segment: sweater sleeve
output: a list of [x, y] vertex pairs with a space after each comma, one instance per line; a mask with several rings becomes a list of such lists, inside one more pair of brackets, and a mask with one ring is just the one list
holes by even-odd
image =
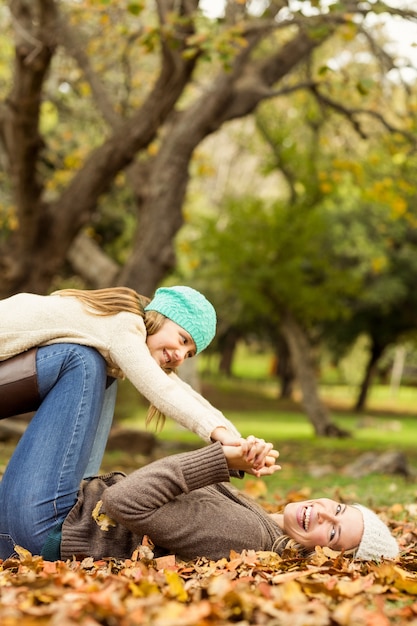
[[142, 319], [131, 314], [123, 313], [115, 317], [118, 325], [114, 329], [114, 338], [110, 350], [111, 359], [120, 367], [124, 374], [142, 395], [164, 415], [173, 419], [186, 428], [195, 433], [206, 442], [210, 441], [210, 437], [215, 428], [222, 426], [238, 438], [240, 434], [233, 424], [218, 410], [214, 408], [211, 404], [176, 375], [164, 372], [151, 355], [146, 344], [146, 333]]
[[155, 511], [159, 511], [165, 504], [174, 500], [179, 496], [212, 484], [229, 481], [230, 475], [226, 460], [220, 443], [215, 443], [195, 451], [168, 456], [143, 467], [135, 471], [123, 480], [109, 488], [105, 493], [103, 499], [106, 511], [110, 516], [133, 532], [138, 534], [147, 532], [150, 518]]
[[231, 548], [237, 551], [245, 549], [270, 549], [272, 542], [265, 523], [266, 513], [253, 510], [236, 497], [223, 483], [229, 480], [229, 473], [221, 444], [217, 443], [195, 451], [164, 458], [134, 472], [123, 480], [107, 489], [103, 496], [103, 511], [119, 524], [135, 535], [147, 535], [156, 546], [186, 560], [205, 555], [209, 558], [217, 559], [229, 556]]

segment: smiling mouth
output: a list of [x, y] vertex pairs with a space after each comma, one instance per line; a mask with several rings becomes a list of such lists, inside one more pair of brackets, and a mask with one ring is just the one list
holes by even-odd
[[310, 518], [312, 510], [312, 506], [310, 505], [306, 507], [304, 511], [302, 523], [305, 531], [308, 531], [310, 522]]
[[167, 351], [164, 348], [163, 353], [165, 361], [165, 364], [170, 363], [170, 359], [171, 360], [169, 355]]

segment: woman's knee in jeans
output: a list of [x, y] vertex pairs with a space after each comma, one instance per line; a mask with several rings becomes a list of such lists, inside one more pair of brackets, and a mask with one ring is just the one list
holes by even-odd
[[75, 384], [80, 385], [82, 380], [90, 380], [92, 384], [105, 386], [106, 378], [106, 362], [99, 352], [94, 348], [77, 344], [64, 344], [54, 344], [39, 348], [38, 352], [37, 361], [38, 383], [41, 396], [43, 398], [57, 382], [65, 377], [73, 377]]
[[106, 362], [100, 353], [94, 348], [73, 343], [69, 349], [69, 360], [77, 360], [82, 362], [83, 366], [90, 376], [106, 381]]

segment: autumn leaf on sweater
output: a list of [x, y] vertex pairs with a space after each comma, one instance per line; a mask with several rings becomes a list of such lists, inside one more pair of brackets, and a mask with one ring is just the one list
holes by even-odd
[[103, 503], [100, 499], [92, 512], [92, 517], [100, 528], [103, 531], [107, 532], [110, 527], [115, 527], [116, 523], [108, 515], [104, 513], [100, 513], [101, 508]]

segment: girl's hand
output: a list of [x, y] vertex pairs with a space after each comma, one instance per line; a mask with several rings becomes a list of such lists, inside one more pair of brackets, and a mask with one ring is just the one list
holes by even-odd
[[263, 466], [254, 468], [253, 461], [247, 459], [247, 453], [244, 446], [229, 445], [223, 445], [223, 451], [225, 455], [229, 469], [238, 470], [242, 470], [258, 477], [271, 475], [282, 468], [275, 463], [279, 455], [278, 451], [271, 449], [268, 455], [264, 459]]
[[242, 446], [246, 451], [248, 447], [246, 439], [244, 439], [232, 433], [222, 426], [215, 429], [211, 434], [211, 441], [214, 442], [219, 441], [222, 445], [235, 446]]
[[254, 436], [249, 436], [246, 441], [247, 445], [246, 459], [252, 466], [254, 470], [258, 470], [274, 465], [276, 459], [279, 455], [278, 451], [273, 449], [273, 444], [266, 442], [262, 439], [255, 438]]

